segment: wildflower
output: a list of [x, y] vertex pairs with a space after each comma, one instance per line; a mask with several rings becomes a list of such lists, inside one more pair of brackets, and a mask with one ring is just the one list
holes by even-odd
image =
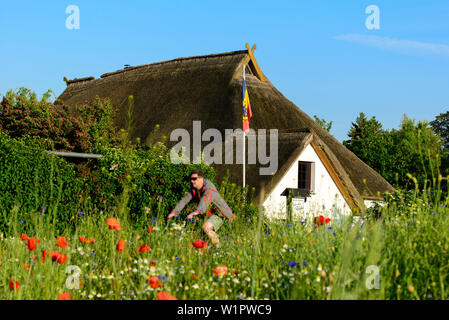
[[63, 247], [68, 247], [68, 243], [66, 242], [66, 238], [64, 237], [57, 237], [57, 242], [56, 246]]
[[158, 277], [153, 276], [148, 278], [148, 282], [151, 288], [156, 289], [160, 288], [162, 284]]
[[94, 243], [95, 241], [95, 239], [93, 238], [88, 238], [87, 241], [89, 243]]
[[63, 293], [59, 296], [58, 300], [70, 300], [71, 298], [71, 297], [70, 293]]
[[150, 233], [154, 230], [153, 227], [150, 226], [147, 230], [147, 233]]
[[61, 264], [65, 263], [67, 259], [67, 257], [63, 254], [60, 253], [56, 251], [52, 251], [51, 255], [52, 261], [56, 261]]
[[20, 285], [19, 281], [10, 280], [9, 282], [9, 286], [10, 290], [15, 290], [19, 289]]
[[416, 290], [415, 289], [413, 285], [408, 285], [407, 288], [408, 291], [412, 293]]
[[169, 293], [163, 292], [158, 292], [157, 295], [157, 299], [155, 300], [178, 300], [177, 298], [173, 296]]
[[293, 227], [293, 225], [291, 224], [287, 224], [287, 227]]
[[152, 259], [150, 262], [153, 266], [157, 264], [157, 259]]
[[119, 240], [116, 248], [118, 250], [116, 251], [123, 252], [125, 247], [125, 242], [123, 240]]
[[190, 243], [190, 246], [193, 247], [198, 248], [196, 249], [203, 248], [205, 251], [207, 248], [207, 242], [203, 240], [197, 240], [195, 241]]
[[79, 240], [81, 243], [85, 243], [86, 240], [85, 237], [80, 236], [79, 239]]
[[214, 274], [218, 276], [222, 276], [227, 275], [228, 271], [227, 266], [225, 265], [221, 265], [217, 267], [216, 267], [214, 271]]
[[57, 258], [58, 263], [62, 264], [66, 262], [67, 258], [64, 254], [59, 254], [58, 259]]
[[139, 251], [138, 249], [139, 254], [149, 251], [151, 249], [149, 245], [147, 245], [143, 244], [139, 246]]
[[50, 255], [48, 251], [47, 250], [43, 250], [42, 253], [42, 264], [45, 260], [45, 256], [46, 257]]
[[106, 220], [106, 223], [109, 227], [109, 229], [120, 230], [121, 230], [120, 222], [115, 218], [110, 218]]
[[80, 216], [84, 215], [84, 213], [82, 212], [78, 212], [79, 217]]
[[24, 233], [19, 236], [22, 240], [27, 241], [28, 240], [28, 236]]
[[154, 220], [149, 221], [154, 224], [155, 223], [157, 222]]
[[32, 251], [36, 250], [37, 242], [36, 238], [33, 237], [28, 239], [28, 249]]
[[317, 217], [313, 217], [315, 218], [313, 220], [316, 225], [315, 229], [316, 229], [322, 225], [329, 223], [331, 220], [330, 218], [326, 218], [321, 215]]
[[288, 265], [289, 263], [289, 266], [293, 267], [298, 266], [298, 263], [297, 263], [293, 261], [289, 261]]

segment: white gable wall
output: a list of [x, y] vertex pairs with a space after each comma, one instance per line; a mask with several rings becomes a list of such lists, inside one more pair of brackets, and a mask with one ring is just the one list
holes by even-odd
[[294, 206], [293, 213], [294, 219], [309, 219], [321, 215], [335, 219], [342, 216], [349, 216], [351, 212], [350, 208], [318, 156], [312, 146], [309, 144], [298, 157], [279, 182], [274, 188], [263, 204], [265, 213], [269, 218], [282, 219], [287, 219], [286, 197], [279, 195], [287, 188], [298, 188], [298, 161], [314, 162], [314, 169], [312, 173], [312, 179], [314, 194], [307, 198], [306, 202], [301, 199], [293, 199]]

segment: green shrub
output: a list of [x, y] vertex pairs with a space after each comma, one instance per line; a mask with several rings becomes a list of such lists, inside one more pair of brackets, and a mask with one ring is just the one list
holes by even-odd
[[[61, 158], [53, 156], [45, 152], [50, 146], [50, 141], [26, 135], [20, 138], [14, 139], [0, 131], [0, 208], [2, 216], [0, 223], [0, 231], [9, 232], [21, 221], [29, 220], [31, 215], [37, 216], [45, 205], [46, 209], [41, 216], [47, 219], [56, 220], [58, 228], [62, 229], [69, 226], [72, 217], [77, 211], [83, 188], [82, 181], [76, 175], [74, 166]], [[31, 229], [31, 225], [18, 226], [25, 230]], [[11, 209], [18, 216], [12, 218]], [[17, 204], [17, 209], [13, 209]]]
[[0, 130], [15, 138], [30, 135], [48, 139], [54, 144], [50, 149], [62, 151], [91, 152], [97, 152], [104, 146], [117, 144], [119, 140], [113, 125], [114, 110], [108, 101], [97, 98], [91, 103], [73, 107], [69, 107], [60, 103], [54, 104], [47, 101], [52, 91], [48, 91], [39, 101], [31, 89], [21, 88], [16, 92], [8, 91], [0, 104]]

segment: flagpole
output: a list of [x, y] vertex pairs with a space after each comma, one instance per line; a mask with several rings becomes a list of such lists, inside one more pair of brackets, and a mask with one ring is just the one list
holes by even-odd
[[245, 188], [245, 162], [246, 164], [245, 157], [245, 147], [246, 141], [245, 137], [245, 133], [243, 130], [243, 188]]
[[[243, 188], [245, 188], [246, 181], [245, 180], [245, 162], [246, 164], [245, 157], [245, 143], [246, 145], [245, 133], [244, 129], [242, 126], [243, 146]], [[243, 65], [243, 71], [242, 69], [243, 79], [242, 83], [243, 82], [245, 81], [245, 65]]]

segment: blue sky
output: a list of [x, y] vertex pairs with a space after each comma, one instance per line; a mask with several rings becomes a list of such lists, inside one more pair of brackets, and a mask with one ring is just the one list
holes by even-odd
[[[263, 72], [282, 93], [310, 116], [316, 115], [334, 123], [331, 132], [339, 141], [346, 140], [349, 128], [360, 112], [376, 117], [386, 129], [398, 128], [404, 114], [414, 119], [432, 121], [438, 114], [449, 110], [449, 0], [347, 1], [210, 1], [83, 1], [79, 0], [29, 1], [3, 1], [0, 10], [0, 95], [23, 86], [32, 89], [40, 95], [51, 88], [57, 96], [66, 88], [62, 77], [72, 78], [90, 76], [98, 77], [102, 74], [123, 68], [124, 64], [139, 65], [181, 57], [246, 49], [244, 43], [257, 44], [255, 55]], [[66, 29], [66, 7], [74, 4], [80, 9], [80, 30]], [[379, 30], [369, 30], [364, 24], [369, 15], [364, 11], [369, 4], [379, 7]]]

